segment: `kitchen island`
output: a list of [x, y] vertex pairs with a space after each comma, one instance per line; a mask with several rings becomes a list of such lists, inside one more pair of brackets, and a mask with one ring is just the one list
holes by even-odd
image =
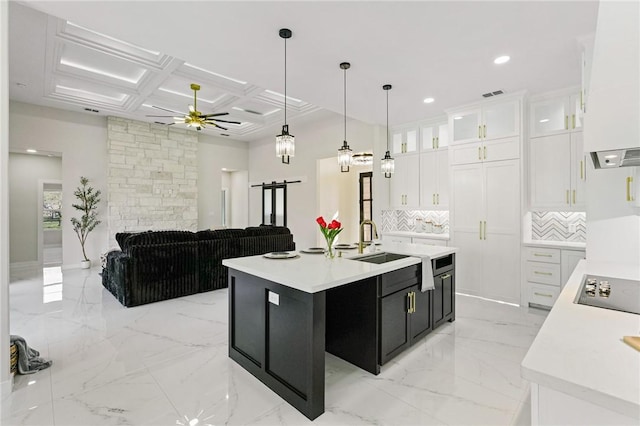
[[532, 425], [614, 425], [640, 425], [640, 353], [622, 341], [624, 335], [638, 335], [640, 331], [640, 315], [574, 303], [585, 274], [617, 277], [625, 279], [640, 280], [640, 270], [635, 266], [626, 267], [620, 264], [600, 263], [582, 260], [575, 269], [522, 362], [522, 377], [531, 382], [531, 413]]
[[[409, 256], [377, 264], [357, 260], [355, 250], [343, 252], [343, 257], [328, 260], [324, 255], [300, 253], [298, 257], [289, 259], [268, 259], [262, 256], [256, 256], [224, 260], [222, 264], [229, 268], [229, 356], [311, 420], [324, 412], [325, 349], [334, 354], [374, 374], [379, 372], [380, 366], [432, 330], [436, 321], [453, 321], [455, 317], [454, 248], [406, 244], [384, 244], [378, 251]], [[438, 275], [434, 290], [423, 291], [422, 269]], [[434, 300], [439, 315], [434, 319]], [[449, 297], [444, 304], [444, 295]]]

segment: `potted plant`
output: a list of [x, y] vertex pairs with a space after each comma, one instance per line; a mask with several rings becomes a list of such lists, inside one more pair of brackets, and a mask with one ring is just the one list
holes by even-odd
[[79, 219], [74, 217], [70, 219], [74, 230], [80, 242], [84, 259], [81, 263], [81, 268], [86, 269], [91, 266], [91, 262], [87, 256], [85, 250], [85, 243], [88, 235], [101, 221], [97, 219], [97, 206], [100, 201], [101, 190], [95, 190], [89, 184], [89, 180], [85, 177], [80, 177], [80, 186], [75, 190], [74, 195], [79, 202], [71, 205], [77, 210], [83, 213]]

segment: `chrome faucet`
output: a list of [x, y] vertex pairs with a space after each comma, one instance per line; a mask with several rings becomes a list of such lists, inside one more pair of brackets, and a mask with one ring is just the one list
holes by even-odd
[[368, 224], [372, 225], [373, 229], [373, 233], [372, 238], [374, 239], [378, 239], [378, 236], [376, 224], [371, 220], [365, 220], [361, 222], [359, 229], [358, 253], [362, 254], [363, 253], [364, 245], [364, 225]]

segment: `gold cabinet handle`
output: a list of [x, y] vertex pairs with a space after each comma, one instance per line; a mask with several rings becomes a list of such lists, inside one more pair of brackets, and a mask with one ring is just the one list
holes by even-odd
[[627, 196], [626, 198], [628, 202], [634, 201], [634, 198], [631, 193], [631, 185], [633, 181], [633, 177], [632, 176], [628, 176], [626, 179], [626, 192]]
[[483, 125], [483, 136], [486, 140], [487, 134], [486, 129], [486, 125]]
[[482, 128], [479, 124], [478, 129], [478, 139], [481, 139], [482, 137]]
[[479, 221], [479, 239], [482, 240], [482, 221]]
[[416, 299], [416, 295], [415, 290], [413, 293], [412, 291], [413, 308], [413, 313], [415, 313], [417, 312]]
[[576, 127], [576, 115], [574, 114], [572, 114], [572, 129], [575, 129]]
[[582, 159], [580, 162], [580, 179], [583, 180], [584, 180], [584, 162]]
[[576, 190], [574, 189], [572, 195], [573, 203], [575, 206], [576, 202]]
[[439, 137], [440, 136], [436, 137], [436, 148], [439, 148]]
[[552, 274], [553, 273], [547, 272], [534, 271], [534, 274], [541, 275], [551, 276]]
[[486, 159], [487, 157], [487, 148], [485, 145], [483, 148], [484, 153], [484, 157], [482, 158]]
[[436, 203], [435, 197], [435, 193], [433, 193], [432, 196], [432, 204], [435, 205]]
[[432, 137], [432, 149], [435, 149], [436, 145], [435, 147], [435, 137]]
[[534, 292], [534, 295], [539, 296], [545, 297], [549, 297], [549, 298], [553, 297], [552, 295], [548, 294], [541, 293], [537, 292]]
[[534, 253], [534, 256], [539, 257], [549, 257], [549, 258], [553, 256], [550, 254], [544, 254], [538, 253]]
[[436, 194], [436, 200], [438, 206], [439, 204], [439, 193]]
[[486, 225], [486, 221], [483, 222], [484, 226], [483, 235], [483, 239], [486, 240], [486, 231], [487, 227]]
[[408, 304], [409, 305], [408, 308], [407, 313], [411, 314], [412, 312], [412, 307], [411, 292], [409, 292], [408, 294], [407, 292]]
[[480, 147], [478, 147], [478, 159], [481, 160], [482, 160], [482, 148]]
[[446, 274], [444, 275], [443, 275], [440, 277], [442, 281], [443, 280], [450, 278], [451, 276], [450, 274]]
[[568, 130], [568, 115], [565, 115], [565, 130]]
[[570, 204], [570, 191], [568, 188], [566, 191], [566, 204]]

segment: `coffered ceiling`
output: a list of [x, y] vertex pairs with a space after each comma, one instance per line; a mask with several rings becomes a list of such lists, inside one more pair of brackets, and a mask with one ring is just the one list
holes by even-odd
[[[235, 139], [250, 140], [277, 133], [283, 121], [283, 41], [278, 36], [278, 28], [291, 27], [294, 36], [288, 41], [288, 117], [310, 119], [330, 111], [342, 114], [342, 72], [337, 64], [346, 60], [352, 65], [348, 73], [348, 116], [367, 122], [385, 124], [385, 94], [380, 86], [391, 82], [389, 117], [391, 125], [440, 115], [448, 108], [480, 100], [483, 93], [500, 90], [508, 93], [524, 89], [536, 93], [580, 84], [580, 38], [595, 32], [597, 1], [411, 2], [315, 1], [289, 2], [201, 1], [197, 2], [143, 1], [27, 1], [10, 3], [10, 97], [20, 101], [93, 113], [169, 123], [173, 114], [184, 112], [193, 101], [189, 83], [199, 83], [198, 108], [203, 113], [230, 112], [224, 119], [240, 121], [240, 125], [228, 124], [228, 131], [206, 130], [214, 134], [224, 133]], [[509, 54], [512, 61], [500, 66], [493, 64], [494, 57]], [[421, 101], [430, 96], [436, 101], [427, 105]], [[167, 118], [146, 117], [166, 114]]]

